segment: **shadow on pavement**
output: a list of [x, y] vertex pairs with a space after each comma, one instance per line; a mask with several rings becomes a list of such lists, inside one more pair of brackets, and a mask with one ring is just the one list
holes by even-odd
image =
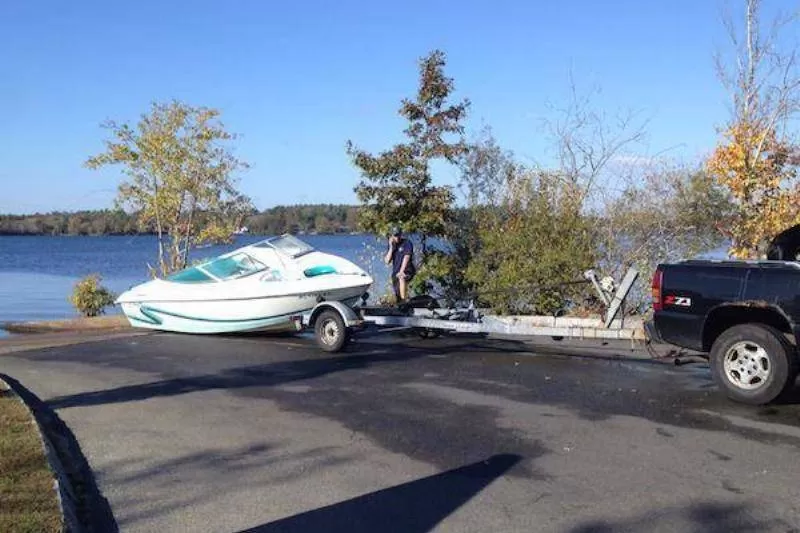
[[[795, 407], [790, 405], [752, 409], [730, 404], [707, 391], [714, 386], [707, 369], [696, 376], [689, 370], [680, 371], [681, 379], [691, 379], [691, 389], [685, 385], [669, 386], [678, 376], [662, 363], [650, 361], [624, 362], [602, 355], [569, 361], [570, 357], [525, 359], [530, 363], [519, 367], [516, 357], [521, 347], [519, 343], [504, 341], [499, 342], [470, 339], [441, 339], [434, 342], [361, 342], [354, 344], [346, 354], [321, 357], [314, 347], [303, 348], [305, 359], [293, 359], [221, 369], [211, 373], [173, 377], [145, 383], [55, 397], [46, 401], [52, 409], [115, 404], [215, 390], [243, 391], [241, 394], [263, 396], [273, 387], [333, 376], [347, 377], [328, 384], [347, 395], [341, 384], [361, 387], [366, 379], [372, 395], [379, 384], [394, 388], [400, 378], [395, 374], [360, 376], [358, 372], [386, 368], [401, 369], [410, 366], [394, 364], [439, 357], [459, 356], [467, 354], [481, 356], [456, 374], [458, 379], [440, 378], [439, 383], [464, 388], [468, 369], [484, 382], [468, 383], [473, 390], [531, 404], [545, 404], [563, 406], [574, 410], [580, 418], [596, 421], [622, 414], [677, 426], [702, 427], [707, 430], [732, 431], [746, 438], [764, 442], [798, 445], [800, 441], [796, 436], [738, 424], [732, 426], [731, 422], [713, 411], [722, 410], [758, 420], [797, 426], [800, 419]], [[641, 387], [656, 388], [663, 391], [654, 403], [642, 401]], [[582, 360], [585, 364], [598, 358], [616, 366], [612, 382], [608, 383], [608, 367], [575, 363]], [[642, 372], [660, 367], [667, 371], [648, 382]], [[516, 384], [516, 388], [500, 387], [485, 382], [490, 375], [493, 381]], [[409, 378], [416, 379], [422, 368], [415, 364]], [[341, 420], [341, 410], [331, 414], [326, 407], [326, 416]], [[226, 343], [209, 345], [208, 350], [222, 350]], [[128, 356], [113, 364], [125, 365]], [[307, 406], [299, 405], [296, 410], [307, 411]], [[93, 356], [102, 361], [102, 352]]]
[[752, 510], [747, 505], [704, 502], [681, 508], [670, 508], [659, 511], [653, 511], [632, 519], [616, 521], [606, 521], [602, 520], [589, 522], [570, 529], [568, 533], [647, 533], [661, 531], [680, 531], [690, 533], [743, 533], [773, 531], [789, 532], [797, 531], [784, 522], [777, 519], [764, 520], [753, 517]]
[[471, 499], [491, 483], [520, 462], [521, 456], [500, 453], [485, 460], [425, 478], [368, 494], [249, 529], [240, 533], [294, 533], [315, 531], [361, 533], [382, 531], [387, 533], [394, 531], [412, 533], [430, 532], [435, 526]]
[[796, 406], [800, 405], [800, 377], [795, 382], [794, 387], [791, 388], [784, 392], [784, 394], [771, 404], [762, 407], [762, 414], [777, 414], [777, 406], [785, 405], [786, 406]]
[[31, 409], [53, 447], [54, 451], [62, 465], [76, 497], [77, 517], [84, 529], [88, 533], [100, 532], [105, 533], [113, 533], [119, 531], [109, 503], [102, 495], [96, 483], [94, 475], [73, 433], [51, 408], [17, 381], [4, 374], [0, 374], [1, 378], [13, 386], [20, 396]]
[[[313, 379], [349, 370], [365, 369], [372, 366], [395, 362], [400, 362], [433, 355], [450, 353], [454, 350], [462, 352], [498, 352], [498, 347], [471, 343], [462, 343], [452, 347], [423, 347], [400, 344], [388, 345], [356, 345], [346, 354], [333, 357], [319, 357], [224, 369], [218, 373], [174, 378], [147, 383], [57, 397], [48, 400], [48, 404], [53, 410], [81, 406], [92, 406], [146, 400], [151, 398], [181, 395], [199, 391], [233, 389], [258, 386], [276, 386], [298, 381]], [[373, 351], [377, 348], [387, 348], [385, 352], [379, 354], [359, 352]]]
[[80, 406], [90, 406], [139, 401], [157, 397], [173, 396], [200, 391], [230, 389], [258, 386], [275, 386], [302, 380], [312, 379], [348, 370], [363, 369], [375, 364], [407, 360], [426, 356], [430, 352], [407, 350], [377, 356], [366, 354], [356, 354], [325, 358], [318, 357], [306, 359], [232, 368], [223, 370], [218, 373], [175, 378], [146, 383], [52, 398], [47, 403], [53, 410]]
[[[228, 497], [249, 491], [268, 492], [308, 475], [321, 475], [342, 465], [362, 460], [362, 455], [333, 446], [304, 446], [278, 440], [234, 448], [208, 448], [194, 453], [155, 460], [151, 453], [114, 460], [95, 471], [104, 484], [115, 489], [115, 504], [117, 522], [121, 530], [160, 531], [175, 531], [158, 522], [164, 518], [181, 520], [188, 510], [219, 501], [220, 495]], [[259, 472], [257, 476], [249, 477], [253, 472]]]

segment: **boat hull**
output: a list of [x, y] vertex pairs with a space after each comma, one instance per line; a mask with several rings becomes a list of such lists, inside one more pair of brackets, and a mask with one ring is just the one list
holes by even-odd
[[[121, 303], [122, 310], [133, 327], [196, 334], [217, 334], [222, 333], [268, 331], [276, 332], [294, 330], [295, 326], [292, 317], [311, 311], [318, 301], [313, 293], [304, 295], [257, 297], [242, 299], [231, 299], [196, 301], [166, 301], [126, 302]], [[345, 302], [349, 305], [355, 304], [360, 298], [366, 287], [336, 291], [329, 291], [327, 299]]]

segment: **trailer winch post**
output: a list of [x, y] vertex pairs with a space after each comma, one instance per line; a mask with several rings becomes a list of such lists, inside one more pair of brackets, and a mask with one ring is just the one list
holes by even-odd
[[630, 268], [626, 273], [615, 294], [609, 305], [604, 324], [606, 328], [610, 327], [620, 310], [626, 298], [633, 286], [639, 275], [639, 272], [634, 268]]
[[594, 270], [589, 270], [584, 273], [584, 278], [590, 281], [595, 289], [598, 295], [605, 305], [606, 307], [610, 306], [611, 300], [610, 296], [606, 292], [603, 288]]

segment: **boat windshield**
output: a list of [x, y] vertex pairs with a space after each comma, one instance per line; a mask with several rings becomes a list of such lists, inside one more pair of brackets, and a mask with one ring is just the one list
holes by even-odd
[[202, 264], [184, 270], [167, 277], [169, 281], [184, 283], [199, 283], [211, 281], [224, 281], [239, 278], [265, 270], [266, 266], [245, 253], [237, 253], [233, 255], [218, 258]]
[[313, 247], [291, 235], [285, 235], [277, 237], [258, 243], [253, 246], [265, 248], [273, 248], [282, 253], [294, 259], [301, 256], [312, 252], [315, 250]]
[[233, 255], [212, 260], [211, 262], [200, 265], [202, 269], [220, 280], [226, 280], [246, 276], [266, 269], [265, 265], [245, 253], [238, 253]]
[[206, 283], [215, 281], [212, 277], [196, 267], [190, 267], [172, 274], [166, 277], [167, 282], [168, 281], [179, 283]]

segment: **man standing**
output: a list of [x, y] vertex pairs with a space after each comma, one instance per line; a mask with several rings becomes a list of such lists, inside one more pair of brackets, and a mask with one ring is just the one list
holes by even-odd
[[408, 298], [408, 284], [415, 274], [415, 268], [413, 260], [413, 245], [410, 240], [406, 239], [403, 235], [401, 228], [395, 226], [392, 230], [389, 240], [389, 249], [385, 257], [385, 262], [392, 265], [392, 284], [397, 305], [403, 302]]

